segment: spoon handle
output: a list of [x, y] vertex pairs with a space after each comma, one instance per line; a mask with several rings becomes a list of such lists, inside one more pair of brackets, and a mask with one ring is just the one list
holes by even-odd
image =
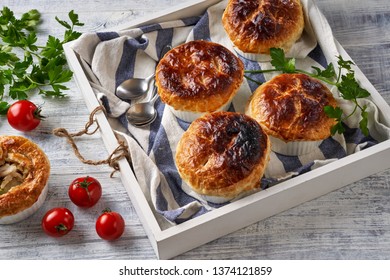
[[153, 105], [155, 101], [156, 101], [159, 96], [159, 94], [157, 92], [157, 87], [154, 87], [153, 95], [151, 99], [150, 98], [149, 103], [151, 103]]
[[155, 76], [155, 73], [154, 71], [151, 75], [145, 78], [145, 80], [148, 84]]

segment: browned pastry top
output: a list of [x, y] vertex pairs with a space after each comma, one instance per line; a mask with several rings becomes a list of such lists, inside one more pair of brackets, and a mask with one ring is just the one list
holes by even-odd
[[247, 107], [246, 113], [257, 120], [268, 134], [285, 141], [302, 140], [321, 140], [330, 136], [330, 128], [335, 124], [335, 120], [328, 117], [324, 111], [324, 107], [328, 105], [336, 107], [337, 103], [329, 89], [318, 80], [310, 77], [304, 74], [281, 74], [260, 86], [254, 93]]
[[194, 121], [183, 135], [178, 145], [176, 153], [176, 165], [181, 176], [197, 193], [214, 196], [227, 197], [233, 198], [243, 191], [254, 189], [260, 186], [260, 181], [269, 158], [270, 146], [268, 137], [263, 131], [261, 127], [255, 120], [244, 114], [229, 112], [215, 112], [217, 113], [206, 114]]
[[287, 52], [294, 43], [301, 36], [304, 26], [304, 17], [302, 7], [299, 0], [230, 0], [224, 12], [222, 20], [225, 29], [230, 39], [241, 51], [249, 53], [269, 53], [269, 49], [273, 47], [282, 48]]
[[156, 69], [156, 85], [162, 101], [177, 110], [181, 110], [197, 112], [208, 112], [215, 111], [232, 99], [242, 82], [244, 69], [243, 64], [235, 55], [222, 45], [213, 42], [198, 40], [200, 41], [192, 41], [178, 46], [169, 51], [160, 61]]
[[48, 159], [44, 152], [33, 142], [21, 136], [0, 136], [0, 218], [6, 216], [13, 215], [22, 211], [32, 206], [38, 199], [48, 181], [50, 173], [50, 164]]

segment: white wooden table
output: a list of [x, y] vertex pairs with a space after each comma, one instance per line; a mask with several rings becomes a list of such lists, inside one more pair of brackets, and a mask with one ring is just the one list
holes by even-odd
[[[91, 166], [83, 164], [76, 158], [66, 141], [51, 134], [52, 128], [63, 127], [76, 131], [82, 129], [89, 116], [82, 95], [73, 81], [68, 84], [70, 90], [66, 99], [45, 99], [35, 95], [32, 100], [43, 105], [43, 114], [48, 117], [34, 132], [22, 134], [41, 145], [48, 155], [52, 165], [49, 194], [43, 207], [29, 219], [17, 224], [0, 226], [0, 259], [152, 259], [156, 258], [148, 239], [123, 186], [118, 176], [110, 178], [111, 169], [106, 166]], [[181, 255], [176, 259], [390, 259], [390, 169], [369, 177], [324, 196], [242, 229]], [[386, 100], [390, 104], [390, 12], [388, 0], [316, 0], [318, 5], [327, 18], [337, 38], [364, 73]], [[86, 0], [81, 1], [37, 0], [32, 1], [2, 0], [2, 6], [7, 6], [18, 15], [34, 8], [41, 12], [43, 21], [40, 30], [40, 40], [44, 40], [50, 34], [59, 37], [64, 29], [54, 21], [54, 16], [65, 19], [72, 8], [80, 17], [80, 21], [86, 23], [80, 32], [99, 31], [175, 5], [177, 0], [114, 0], [108, 1]], [[102, 200], [90, 210], [82, 210], [73, 205], [68, 198], [67, 189], [70, 182], [78, 176], [92, 175], [101, 182], [104, 188]], [[41, 230], [40, 221], [45, 211], [58, 206], [67, 207], [76, 215], [76, 224], [72, 232], [63, 238], [55, 239], [47, 237]], [[108, 207], [123, 214], [126, 222], [125, 233], [120, 240], [110, 243], [100, 239], [94, 231], [95, 221], [101, 210]], [[85, 158], [100, 159], [108, 157], [99, 134], [85, 138], [81, 137], [78, 142]], [[0, 134], [21, 134], [11, 128], [4, 117], [0, 117]]]

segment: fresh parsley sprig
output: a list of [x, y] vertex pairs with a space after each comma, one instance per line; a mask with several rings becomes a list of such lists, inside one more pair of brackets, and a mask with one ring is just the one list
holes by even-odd
[[8, 97], [15, 100], [26, 99], [30, 93], [35, 92], [47, 96], [62, 97], [66, 95], [62, 92], [69, 89], [64, 84], [72, 78], [73, 72], [66, 67], [66, 60], [62, 45], [77, 38], [82, 34], [74, 30], [75, 26], [83, 26], [84, 24], [79, 21], [78, 16], [73, 10], [68, 13], [70, 22], [54, 17], [58, 23], [65, 27], [65, 31], [62, 39], [49, 35], [46, 44], [42, 46], [37, 45], [37, 27], [40, 22], [40, 13], [34, 9], [22, 14], [21, 18], [16, 18], [13, 12], [7, 6], [0, 10], [0, 114], [5, 114], [10, 105], [4, 98], [8, 92]]
[[[274, 67], [273, 69], [259, 70], [248, 70], [244, 73], [261, 73], [274, 72], [276, 71], [284, 73], [302, 73], [315, 78], [331, 85], [336, 86], [342, 98], [353, 102], [355, 107], [351, 113], [345, 116], [343, 110], [339, 107], [325, 106], [324, 111], [330, 118], [334, 118], [337, 122], [331, 129], [331, 134], [342, 133], [346, 130], [341, 123], [356, 113], [357, 110], [360, 110], [361, 119], [359, 126], [363, 134], [367, 136], [369, 133], [368, 126], [368, 115], [366, 106], [362, 106], [358, 103], [358, 99], [370, 96], [369, 92], [361, 87], [355, 77], [354, 69], [351, 67], [355, 64], [351, 61], [345, 60], [340, 56], [337, 57], [338, 68], [336, 73], [333, 64], [330, 64], [323, 70], [317, 67], [312, 66], [314, 73], [300, 69], [296, 69], [295, 58], [286, 58], [283, 50], [278, 48], [272, 48], [270, 51], [271, 63]], [[256, 81], [251, 78], [246, 76], [251, 81]]]

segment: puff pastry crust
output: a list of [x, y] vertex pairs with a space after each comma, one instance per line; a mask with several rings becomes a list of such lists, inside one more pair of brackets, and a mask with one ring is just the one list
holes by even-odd
[[48, 159], [44, 152], [33, 142], [21, 136], [0, 136], [0, 178], [1, 182], [0, 195], [0, 218], [16, 214], [32, 206], [37, 201], [48, 181], [50, 173], [50, 164]]
[[264, 170], [269, 160], [270, 146], [269, 138], [263, 131], [261, 127], [255, 120], [244, 114], [229, 112], [217, 112], [206, 114], [194, 121], [183, 135], [178, 145], [175, 158], [177, 167], [180, 175], [185, 182], [197, 193], [202, 195], [222, 197], [231, 199], [245, 191], [249, 191], [260, 187], [260, 180], [263, 175]]
[[172, 107], [177, 110], [196, 112], [209, 112], [216, 111], [225, 104], [232, 100], [243, 80], [244, 70], [243, 64], [239, 58], [222, 45], [207, 41], [200, 40], [189, 42], [178, 46], [169, 51], [160, 61], [156, 68], [156, 84], [161, 100]]
[[256, 89], [249, 102], [246, 109], [246, 113], [258, 121], [261, 125], [267, 134], [280, 139], [286, 142], [291, 141], [309, 141], [322, 140], [328, 138], [331, 134], [330, 129], [335, 123], [334, 119], [328, 117], [324, 111], [324, 107], [328, 105], [336, 108], [337, 102], [328, 88], [319, 81], [304, 74], [282, 74], [273, 78]]
[[299, 0], [229, 0], [226, 8], [223, 14], [222, 21], [224, 28], [230, 39], [237, 48], [246, 53], [268, 54], [271, 47], [284, 49], [286, 53], [291, 47], [300, 37], [304, 28], [304, 16], [302, 6]]

